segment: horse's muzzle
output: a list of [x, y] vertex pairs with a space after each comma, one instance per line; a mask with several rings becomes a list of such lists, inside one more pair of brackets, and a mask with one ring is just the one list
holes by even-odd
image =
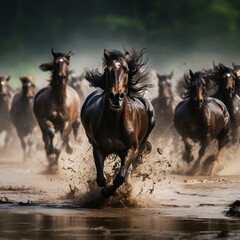
[[120, 109], [122, 105], [124, 99], [126, 95], [125, 93], [121, 93], [117, 92], [118, 93], [110, 92], [109, 94], [110, 104], [111, 102], [111, 107], [114, 109]]

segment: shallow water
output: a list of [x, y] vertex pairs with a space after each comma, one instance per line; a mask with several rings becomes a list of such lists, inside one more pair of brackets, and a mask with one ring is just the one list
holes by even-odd
[[91, 239], [181, 239], [224, 239], [228, 238], [235, 239], [240, 239], [240, 225], [238, 220], [231, 219], [202, 219], [174, 217], [167, 217], [163, 215], [160, 209], [70, 209], [46, 207], [38, 207], [9, 208], [1, 209], [0, 230], [0, 238], [3, 239]]
[[[240, 239], [240, 220], [226, 215], [230, 204], [240, 198], [240, 163], [238, 157], [232, 157], [229, 153], [225, 154], [222, 171], [212, 176], [188, 176], [176, 174], [177, 164], [174, 169], [175, 160], [171, 152], [161, 148], [162, 154], [157, 151], [140, 166], [137, 171], [133, 173], [130, 185], [124, 184], [115, 196], [109, 199], [105, 199], [101, 196], [100, 191], [95, 182], [95, 170], [91, 152], [88, 145], [84, 148], [76, 147], [72, 156], [62, 153], [59, 163], [59, 171], [55, 174], [47, 174], [44, 170], [46, 166], [46, 160], [43, 152], [39, 152], [30, 160], [22, 162], [20, 153], [14, 151], [13, 155], [9, 157], [0, 154], [0, 239]], [[105, 163], [108, 167], [107, 171], [111, 170], [115, 159], [110, 159]], [[111, 173], [107, 173], [108, 177], [112, 178]]]

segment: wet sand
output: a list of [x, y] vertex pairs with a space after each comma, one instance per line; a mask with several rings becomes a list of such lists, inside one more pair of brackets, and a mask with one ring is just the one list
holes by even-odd
[[[121, 187], [116, 195], [110, 199], [106, 199], [101, 196], [100, 191], [95, 182], [95, 169], [89, 145], [82, 141], [81, 148], [76, 144], [74, 148], [74, 154], [70, 156], [62, 152], [59, 163], [58, 173], [54, 174], [49, 174], [45, 172], [47, 165], [44, 152], [40, 150], [24, 163], [21, 158], [21, 151], [17, 145], [12, 152], [0, 155], [0, 239], [94, 239], [98, 238], [117, 239], [228, 239], [240, 239], [240, 228], [239, 219], [225, 215], [230, 204], [240, 198], [240, 191], [239, 163], [235, 156], [221, 163], [222, 169], [212, 176], [188, 176], [176, 174], [177, 165], [174, 158], [169, 158], [168, 150], [161, 150], [161, 154], [155, 149], [153, 155], [147, 157], [142, 160], [144, 161], [133, 174], [130, 182]], [[106, 175], [112, 178], [111, 170], [116, 161], [113, 156], [107, 160]], [[225, 157], [230, 155], [226, 152]]]

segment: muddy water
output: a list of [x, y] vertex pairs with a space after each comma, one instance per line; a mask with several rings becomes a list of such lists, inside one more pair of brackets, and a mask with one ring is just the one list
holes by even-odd
[[[83, 139], [80, 145], [76, 144], [73, 155], [70, 156], [62, 152], [58, 170], [54, 175], [46, 172], [46, 162], [44, 153], [41, 149], [35, 152], [31, 158], [23, 162], [18, 144], [14, 147], [14, 151], [1, 152], [0, 159], [0, 239], [94, 239], [98, 238], [111, 239], [240, 239], [240, 223], [238, 219], [226, 215], [229, 205], [240, 197], [240, 173], [239, 150], [235, 148], [225, 152], [217, 164], [215, 173], [211, 176], [187, 176], [180, 173], [187, 167], [177, 161], [178, 153], [171, 148], [153, 149], [152, 155], [144, 158], [143, 162], [133, 174], [129, 182], [119, 189], [115, 197], [106, 200], [101, 196], [100, 191], [95, 182], [95, 170], [90, 147]], [[117, 159], [110, 157], [106, 163], [106, 174], [109, 179], [113, 178], [112, 168], [118, 168]]]

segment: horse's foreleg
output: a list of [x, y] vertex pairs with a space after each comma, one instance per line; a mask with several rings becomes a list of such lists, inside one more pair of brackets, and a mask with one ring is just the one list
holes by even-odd
[[69, 136], [72, 129], [72, 126], [69, 125], [69, 122], [65, 122], [64, 126], [61, 132], [61, 142], [59, 144], [59, 151], [60, 151], [62, 147], [66, 146], [66, 152], [70, 154], [74, 153], [73, 152], [73, 149], [70, 144], [70, 136]]
[[194, 159], [194, 156], [192, 154], [192, 146], [190, 138], [184, 137], [183, 140], [185, 148], [183, 155], [183, 160], [189, 163]]
[[77, 139], [78, 131], [79, 131], [80, 123], [79, 119], [77, 119], [73, 124], [72, 126], [74, 138]]
[[113, 182], [113, 185], [111, 185], [103, 189], [102, 193], [105, 197], [109, 197], [113, 195], [114, 195], [115, 192], [117, 188], [118, 188], [122, 185], [124, 181], [127, 176], [129, 168], [133, 160], [137, 157], [138, 153], [138, 149], [132, 147], [126, 151], [128, 152], [123, 156], [121, 156], [121, 165], [120, 170], [116, 176]]
[[19, 134], [20, 142], [21, 142], [21, 146], [23, 150], [23, 160], [25, 161], [27, 156], [26, 151], [26, 149], [27, 147], [23, 137]]
[[93, 147], [93, 155], [95, 163], [97, 174], [97, 180], [96, 180], [99, 187], [104, 187], [106, 184], [106, 180], [104, 176], [103, 170], [104, 166], [104, 161], [106, 157], [106, 154], [105, 154], [100, 150], [95, 147]]

